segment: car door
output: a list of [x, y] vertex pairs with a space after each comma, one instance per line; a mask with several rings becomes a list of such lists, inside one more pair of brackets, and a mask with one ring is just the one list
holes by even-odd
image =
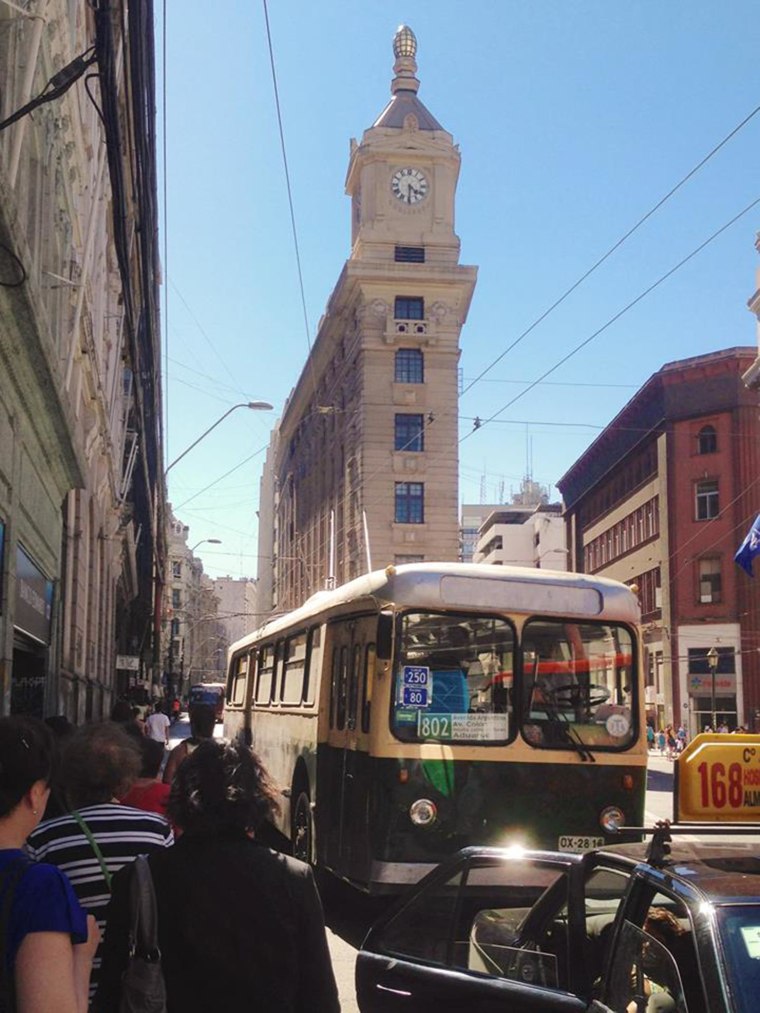
[[468, 849], [433, 873], [381, 919], [368, 935], [357, 958], [356, 981], [360, 1013], [392, 1013], [399, 1010], [421, 1013], [476, 1010], [480, 1013], [528, 1013], [587, 1010], [589, 999], [577, 993], [582, 956], [578, 950], [578, 925], [583, 926], [582, 889], [583, 866], [581, 856], [528, 853], [512, 856], [504, 850]]

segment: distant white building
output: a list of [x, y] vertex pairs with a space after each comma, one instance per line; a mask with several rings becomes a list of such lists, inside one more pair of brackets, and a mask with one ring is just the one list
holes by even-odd
[[259, 617], [256, 613], [257, 582], [251, 578], [235, 578], [227, 576], [213, 580], [214, 593], [218, 601], [218, 617], [220, 625], [224, 628], [227, 645], [231, 644], [257, 628], [263, 621], [265, 617]]
[[559, 570], [566, 570], [568, 556], [565, 538], [565, 526], [560, 504], [540, 504], [536, 506], [511, 505], [493, 510], [481, 525], [473, 561], [497, 565], [507, 565]]
[[473, 562], [477, 547], [480, 529], [485, 520], [495, 511], [505, 508], [503, 504], [462, 504], [460, 519], [460, 552], [459, 559], [463, 562]]

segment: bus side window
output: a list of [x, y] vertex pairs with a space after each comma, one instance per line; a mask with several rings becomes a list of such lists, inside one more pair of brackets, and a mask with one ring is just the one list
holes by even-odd
[[364, 654], [364, 665], [363, 672], [361, 730], [366, 733], [370, 731], [371, 705], [374, 675], [377, 653], [375, 644], [371, 643], [366, 646]]
[[346, 723], [347, 688], [348, 676], [348, 647], [345, 645], [341, 645], [340, 650], [339, 675], [337, 709], [337, 726], [338, 730], [344, 730]]
[[319, 625], [309, 631], [305, 677], [304, 676], [303, 702], [308, 705], [314, 704], [316, 689], [319, 685], [323, 654], [322, 647], [322, 629]]
[[245, 701], [247, 678], [249, 667], [249, 659], [247, 654], [235, 656], [231, 665], [226, 694], [228, 706], [237, 707], [242, 707]]
[[293, 706], [298, 705], [302, 702], [304, 686], [306, 657], [307, 636], [305, 632], [300, 632], [288, 638], [285, 644], [282, 670], [280, 699], [283, 704]]
[[357, 719], [357, 712], [359, 699], [360, 669], [362, 654], [361, 645], [355, 644], [352, 649], [351, 656], [351, 664], [348, 679], [348, 700], [347, 704], [348, 716], [348, 727], [352, 730], [356, 729]]
[[255, 694], [255, 703], [261, 705], [268, 705], [271, 701], [273, 684], [275, 660], [275, 652], [274, 645], [268, 643], [260, 651]]
[[335, 728], [337, 724], [337, 718], [339, 710], [340, 680], [340, 649], [337, 645], [333, 647], [332, 657], [331, 676], [330, 716], [330, 727]]

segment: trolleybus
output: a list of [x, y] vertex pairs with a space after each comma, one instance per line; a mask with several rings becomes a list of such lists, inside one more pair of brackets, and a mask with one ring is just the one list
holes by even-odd
[[487, 565], [422, 563], [401, 565], [364, 575], [335, 590], [317, 593], [298, 610], [273, 620], [229, 648], [225, 734], [250, 742], [283, 791], [279, 829], [290, 838], [295, 856], [322, 866], [371, 891], [389, 891], [418, 879], [446, 856], [465, 845], [512, 842], [531, 847], [580, 851], [622, 840], [613, 827], [642, 825], [646, 771], [646, 752], [637, 597], [626, 585], [585, 575]]

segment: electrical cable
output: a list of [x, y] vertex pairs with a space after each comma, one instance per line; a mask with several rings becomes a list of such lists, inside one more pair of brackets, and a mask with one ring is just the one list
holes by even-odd
[[[479, 428], [496, 420], [500, 415], [568, 361], [646, 297], [696, 256], [724, 232], [760, 203], [759, 196], [712, 234], [691, 252], [623, 307], [595, 331], [576, 346], [528, 386], [488, 418], [481, 421]], [[474, 429], [460, 439], [460, 444], [478, 430]]]
[[84, 74], [88, 67], [96, 61], [97, 57], [92, 47], [78, 56], [50, 78], [42, 92], [4, 120], [0, 121], [0, 131], [2, 131], [39, 107], [61, 96]]
[[262, 0], [271, 70], [278, 127], [290, 215], [291, 224], [304, 324], [309, 354], [308, 362], [311, 368], [311, 374], [315, 400], [316, 400], [316, 381], [311, 353], [312, 347], [306, 302], [302, 268], [291, 183], [285, 141], [273, 47], [270, 25], [267, 0]]
[[20, 274], [20, 278], [16, 281], [8, 282], [0, 279], [0, 287], [11, 288], [11, 289], [20, 287], [24, 284], [28, 277], [27, 272], [22, 262], [15, 252], [8, 246], [4, 243], [0, 242], [0, 250], [4, 251], [11, 259], [13, 263], [17, 268]]
[[748, 123], [760, 112], [760, 105], [755, 108], [732, 130], [695, 166], [676, 184], [559, 297], [542, 313], [498, 356], [475, 377], [462, 391], [462, 397], [558, 307], [650, 218], [690, 179]]

